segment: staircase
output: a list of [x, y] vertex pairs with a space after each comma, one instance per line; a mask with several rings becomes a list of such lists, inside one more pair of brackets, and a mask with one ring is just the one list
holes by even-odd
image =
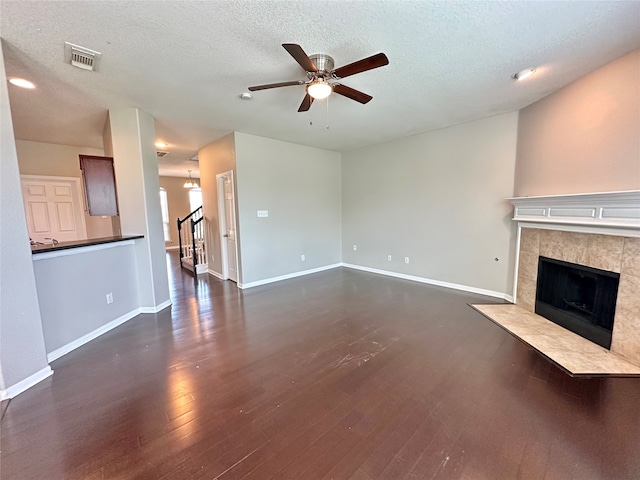
[[192, 212], [183, 219], [178, 218], [177, 223], [179, 243], [180, 259], [180, 263], [181, 267], [191, 271], [197, 275], [207, 273], [208, 269], [204, 238], [204, 221], [202, 206]]

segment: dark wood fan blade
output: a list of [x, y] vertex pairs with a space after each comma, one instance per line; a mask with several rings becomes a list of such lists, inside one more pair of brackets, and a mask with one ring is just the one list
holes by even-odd
[[310, 107], [314, 100], [307, 92], [298, 110], [298, 112], [303, 112], [308, 111]]
[[301, 66], [305, 71], [310, 72], [317, 72], [318, 70], [316, 66], [309, 58], [300, 45], [296, 44], [281, 44], [287, 51]]
[[337, 84], [333, 86], [333, 91], [338, 94], [346, 97], [356, 101], [360, 103], [365, 104], [369, 102], [373, 97], [369, 95], [344, 85]]
[[268, 84], [256, 86], [248, 87], [248, 91], [256, 91], [260, 90], [290, 86], [301, 85], [305, 83], [304, 81], [300, 80], [299, 81], [279, 82], [281, 83]]
[[389, 64], [389, 60], [384, 53], [380, 53], [355, 62], [335, 69], [332, 73], [339, 78], [343, 78], [369, 70], [384, 66]]

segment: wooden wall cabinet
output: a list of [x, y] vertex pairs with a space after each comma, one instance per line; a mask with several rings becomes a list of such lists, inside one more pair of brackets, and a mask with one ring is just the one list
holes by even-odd
[[114, 171], [113, 158], [96, 156], [80, 155], [80, 167], [82, 171], [84, 190], [87, 206], [88, 213], [92, 216], [118, 216], [118, 209], [116, 191], [115, 175]]

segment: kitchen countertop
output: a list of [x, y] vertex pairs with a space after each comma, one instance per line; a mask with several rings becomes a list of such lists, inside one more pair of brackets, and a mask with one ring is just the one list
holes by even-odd
[[32, 254], [36, 254], [77, 248], [124, 241], [144, 238], [144, 235], [128, 235], [126, 236], [114, 236], [80, 240], [64, 242], [61, 242], [55, 245], [50, 244], [42, 245], [31, 245]]

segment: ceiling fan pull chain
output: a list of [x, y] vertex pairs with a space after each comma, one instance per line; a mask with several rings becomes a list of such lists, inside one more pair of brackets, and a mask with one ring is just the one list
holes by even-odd
[[329, 130], [329, 97], [327, 97], [326, 100], [326, 129]]

